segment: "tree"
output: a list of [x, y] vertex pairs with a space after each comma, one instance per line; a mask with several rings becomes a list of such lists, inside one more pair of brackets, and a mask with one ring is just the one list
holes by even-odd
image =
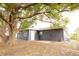
[[[61, 17], [61, 12], [75, 10], [73, 9], [78, 9], [79, 5], [79, 4], [74, 4], [70, 3], [72, 4], [68, 4], [64, 3], [66, 4], [57, 3], [47, 4], [49, 3], [43, 4], [45, 3], [36, 4], [38, 3], [29, 3], [25, 4], [27, 3], [21, 4], [23, 3], [18, 4], [20, 3], [14, 4], [10, 4], [6, 3], [8, 4], [3, 3], [1, 4], [0, 5], [0, 29], [1, 31], [0, 32], [4, 32], [2, 33], [0, 33], [0, 37], [2, 37], [4, 42], [8, 42], [6, 43], [11, 44], [13, 42], [15, 42], [16, 38], [16, 34], [18, 30], [19, 32], [19, 29], [25, 29], [25, 28], [30, 26], [36, 19], [37, 21], [38, 16], [42, 15], [46, 15], [47, 17], [52, 18], [58, 21]], [[17, 25], [20, 21], [21, 25], [20, 28], [17, 28]], [[6, 34], [7, 31], [8, 34]]]

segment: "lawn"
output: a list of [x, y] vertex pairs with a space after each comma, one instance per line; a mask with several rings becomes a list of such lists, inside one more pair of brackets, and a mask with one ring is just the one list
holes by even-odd
[[69, 56], [73, 56], [71, 55], [75, 56], [79, 56], [79, 49], [78, 51], [79, 47], [78, 49], [79, 45], [78, 44], [70, 42], [57, 42], [53, 41], [55, 42], [47, 41], [29, 41], [21, 40], [17, 40], [15, 44], [12, 46], [6, 47], [8, 46], [2, 46], [4, 45], [0, 44], [0, 55], [3, 56], [12, 56], [10, 55], [15, 56], [66, 56], [64, 55]]

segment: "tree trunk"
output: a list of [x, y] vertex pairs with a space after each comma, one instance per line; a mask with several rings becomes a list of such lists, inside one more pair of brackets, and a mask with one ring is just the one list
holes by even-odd
[[8, 45], [13, 44], [14, 44], [16, 39], [16, 31], [12, 31], [8, 38], [7, 44], [10, 44]]
[[12, 45], [15, 44], [17, 31], [16, 25], [14, 26], [11, 28], [10, 28], [9, 32], [9, 36], [7, 42], [8, 45]]

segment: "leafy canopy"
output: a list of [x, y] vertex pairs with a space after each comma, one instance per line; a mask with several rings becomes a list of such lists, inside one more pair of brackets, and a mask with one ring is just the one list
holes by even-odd
[[[42, 15], [46, 15], [47, 17], [52, 18], [59, 22], [60, 18], [62, 17], [61, 12], [70, 11], [72, 11], [79, 8], [79, 4], [77, 3], [49, 3], [51, 4], [47, 3], [34, 3], [36, 4], [32, 3], [26, 4], [27, 3], [22, 3], [18, 4], [20, 3], [15, 4], [13, 3], [14, 4], [6, 3], [1, 3], [0, 6], [0, 16], [1, 20], [2, 20], [7, 24], [12, 23], [8, 21], [10, 21], [10, 20], [9, 20], [11, 16], [11, 22], [12, 21], [17, 22], [15, 21], [19, 22], [18, 21], [22, 22], [20, 27], [24, 29], [30, 26], [34, 21], [38, 19], [38, 16]], [[58, 24], [59, 25], [57, 22], [55, 25]], [[6, 19], [7, 21], [5, 21]]]

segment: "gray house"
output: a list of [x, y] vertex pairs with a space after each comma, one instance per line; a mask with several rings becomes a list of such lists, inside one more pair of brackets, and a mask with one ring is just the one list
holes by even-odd
[[17, 35], [17, 39], [30, 40], [39, 40], [52, 41], [63, 41], [64, 39], [64, 30], [61, 28], [57, 28], [59, 29], [38, 29], [40, 30], [31, 29], [20, 31]]
[[[64, 30], [65, 29], [59, 28], [55, 29], [51, 29], [50, 26], [52, 24], [44, 22], [43, 22], [39, 20], [35, 20], [37, 21], [28, 28], [30, 29], [24, 30], [19, 31], [17, 35], [17, 39], [30, 40], [39, 40], [52, 41], [60, 41], [67, 40], [67, 35]], [[47, 22], [47, 19], [46, 20]], [[49, 20], [49, 19], [48, 18], [48, 20]]]

